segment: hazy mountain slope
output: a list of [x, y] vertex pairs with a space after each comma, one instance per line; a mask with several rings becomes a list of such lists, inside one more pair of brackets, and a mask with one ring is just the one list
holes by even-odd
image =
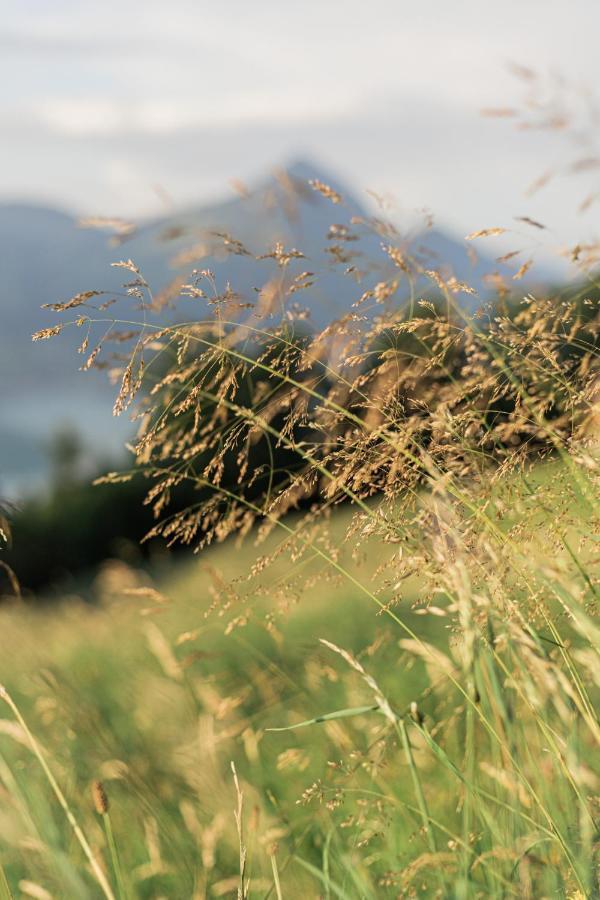
[[[356, 224], [351, 228], [357, 239], [343, 246], [353, 257], [349, 262], [364, 270], [366, 260], [373, 271], [360, 285], [343, 273], [348, 264], [336, 263], [327, 248], [337, 241], [327, 237], [332, 224], [350, 225], [352, 220], [369, 220], [369, 214], [345, 186], [306, 163], [297, 163], [258, 186], [247, 196], [234, 198], [226, 203], [182, 212], [168, 222], [162, 220], [148, 225], [123, 248], [141, 265], [146, 277], [155, 284], [161, 284], [167, 271], [176, 272], [168, 262], [191, 246], [220, 247], [223, 243], [210, 232], [226, 232], [241, 240], [253, 255], [264, 253], [278, 241], [301, 250], [307, 258], [297, 264], [296, 270], [308, 269], [317, 273], [313, 290], [302, 294], [302, 303], [310, 309], [312, 323], [317, 329], [344, 312], [376, 278], [394, 270], [380, 245], [384, 239], [365, 225]], [[429, 267], [446, 269], [459, 278], [483, 290], [483, 276], [495, 267], [490, 259], [483, 258], [473, 265], [464, 242], [454, 240], [434, 228], [421, 233], [411, 246], [418, 249], [421, 261]], [[261, 286], [274, 268], [272, 261], [260, 261], [244, 256], [210, 252], [206, 255], [189, 256], [188, 266], [207, 267], [216, 273], [219, 288], [229, 281], [234, 289], [246, 293], [253, 299], [252, 288]], [[344, 203], [335, 205], [310, 188], [308, 182], [314, 178], [325, 183], [341, 194]], [[385, 237], [387, 243], [402, 243], [403, 235]], [[472, 305], [476, 302], [463, 295], [463, 302]], [[169, 232], [181, 232], [175, 239], [169, 239]]]
[[[343, 273], [348, 264], [336, 264], [325, 250], [331, 223], [349, 224], [352, 218], [366, 219], [368, 214], [345, 187], [307, 164], [298, 162], [284, 173], [271, 177], [245, 195], [211, 206], [190, 209], [170, 218], [144, 224], [123, 246], [110, 246], [105, 233], [78, 228], [75, 219], [64, 212], [15, 204], [0, 207], [0, 491], [39, 477], [40, 446], [54, 427], [68, 419], [77, 424], [96, 454], [120, 446], [131, 425], [125, 420], [114, 420], [110, 414], [112, 389], [98, 373], [77, 373], [82, 358], [76, 355], [74, 334], [64, 334], [52, 341], [31, 344], [31, 332], [59, 321], [55, 312], [39, 310], [42, 303], [61, 301], [87, 289], [116, 290], [128, 273], [110, 267], [110, 261], [132, 257], [155, 291], [164, 288], [179, 271], [187, 273], [193, 268], [211, 268], [222, 291], [227, 282], [250, 301], [277, 269], [274, 260], [256, 260], [254, 256], [270, 250], [277, 239], [302, 250], [307, 259], [295, 262], [295, 271], [309, 270], [319, 274], [313, 290], [301, 293], [301, 304], [310, 308], [312, 325], [319, 328], [343, 312], [382, 272], [373, 271], [360, 285]], [[481, 286], [483, 274], [494, 267], [486, 259], [472, 266], [463, 243], [430, 229], [417, 240], [430, 267], [449, 264], [457, 278]], [[342, 246], [357, 256], [349, 261], [363, 269], [365, 259], [379, 260], [378, 266], [389, 267], [379, 236], [360, 225], [354, 228], [360, 239]], [[336, 206], [309, 187], [308, 179], [322, 180], [344, 195], [344, 203]], [[245, 243], [251, 256], [225, 254], [222, 241], [214, 232], [227, 232]], [[193, 314], [202, 314], [196, 305]], [[179, 266], [172, 261], [180, 256]]]
[[31, 335], [34, 330], [56, 322], [56, 314], [40, 310], [41, 303], [67, 298], [106, 277], [106, 268], [111, 257], [104, 235], [79, 229], [71, 216], [57, 211], [17, 205], [3, 205], [0, 209], [0, 489], [12, 491], [17, 483], [26, 489], [31, 478], [31, 487], [37, 484], [43, 469], [46, 440], [53, 430], [65, 421], [79, 422], [93, 441], [102, 433], [110, 436], [105, 446], [117, 446], [126, 429], [112, 424], [108, 402], [110, 389], [103, 380], [90, 373], [90, 378], [76, 378], [81, 359], [73, 352], [73, 336], [61, 336], [54, 341], [32, 344]]

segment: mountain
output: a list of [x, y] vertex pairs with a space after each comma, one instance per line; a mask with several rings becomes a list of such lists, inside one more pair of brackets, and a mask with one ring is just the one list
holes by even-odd
[[[126, 418], [114, 419], [111, 414], [113, 388], [96, 372], [77, 373], [82, 358], [76, 354], [73, 331], [46, 342], [31, 343], [32, 332], [60, 321], [55, 312], [39, 309], [42, 303], [63, 301], [86, 289], [117, 290], [128, 274], [109, 266], [115, 260], [133, 258], [155, 291], [165, 288], [178, 273], [188, 274], [192, 268], [211, 268], [221, 291], [227, 283], [251, 302], [276, 269], [276, 261], [255, 259], [279, 241], [302, 250], [307, 258], [291, 262], [290, 271], [309, 270], [318, 274], [314, 287], [297, 295], [310, 310], [312, 323], [319, 328], [348, 309], [366, 288], [391, 271], [390, 261], [381, 250], [382, 241], [397, 244], [398, 236], [382, 237], [360, 223], [352, 226], [358, 240], [339, 243], [343, 250], [355, 255], [349, 261], [361, 269], [364, 259], [379, 259], [380, 270], [368, 274], [361, 285], [343, 273], [348, 263], [336, 263], [325, 248], [337, 242], [327, 238], [331, 223], [366, 222], [370, 215], [343, 184], [301, 161], [223, 203], [181, 211], [178, 215], [142, 224], [121, 246], [110, 246], [105, 232], [79, 228], [76, 219], [65, 212], [17, 204], [0, 206], [0, 493], [33, 490], [44, 477], [42, 448], [50, 433], [64, 422], [74, 422], [94, 456], [116, 451], [132, 429]], [[416, 243], [429, 268], [449, 267], [457, 278], [481, 288], [484, 274], [495, 267], [489, 260], [470, 261], [464, 244], [432, 228], [419, 235]], [[230, 234], [244, 243], [251, 255], [237, 255], [224, 251], [223, 240], [214, 233]], [[343, 204], [335, 205], [309, 186], [309, 180], [321, 181], [343, 196]]]

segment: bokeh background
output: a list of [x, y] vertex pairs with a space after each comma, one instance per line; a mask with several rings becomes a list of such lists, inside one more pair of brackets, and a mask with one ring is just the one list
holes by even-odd
[[[288, 171], [301, 182], [313, 177], [340, 188], [350, 213], [387, 215], [404, 235], [434, 221], [425, 243], [461, 276], [481, 286], [481, 271], [495, 269], [494, 257], [516, 247], [537, 258], [537, 278], [551, 284], [565, 278], [566, 266], [555, 251], [595, 237], [595, 206], [577, 210], [590, 188], [572, 183], [593, 176], [595, 104], [596, 35], [600, 26], [600, 7], [584, 0], [571, 3], [514, 0], [486, 9], [471, 0], [425, 7], [408, 2], [307, 2], [297, 9], [267, 0], [222, 4], [207, 2], [23, 2], [6, 0], [0, 30], [0, 495], [19, 504], [60, 484], [120, 465], [132, 427], [127, 415], [115, 420], [111, 413], [113, 389], [100, 373], [77, 371], [81, 364], [71, 335], [45, 344], [31, 344], [31, 333], [56, 322], [54, 313], [39, 308], [86, 290], [115, 290], [120, 281], [109, 262], [132, 256], [156, 291], [175, 276], [174, 256], [189, 268], [192, 258], [183, 253], [203, 229], [224, 228], [246, 240], [252, 234], [259, 252], [277, 236], [268, 223], [257, 236], [257, 206]], [[316, 261], [331, 211], [313, 200], [286, 236]], [[465, 234], [492, 225], [510, 229], [483, 252], [480, 271], [466, 271]], [[313, 301], [314, 324], [321, 326], [350, 301], [341, 286], [326, 282], [329, 292]], [[251, 290], [257, 279], [238, 259], [218, 262], [207, 251], [204, 261], [241, 290]], [[80, 227], [82, 220], [101, 216], [133, 223], [136, 229], [121, 246], [110, 243], [108, 231]], [[514, 218], [526, 215], [545, 224], [544, 231], [520, 226]], [[161, 238], [183, 225], [181, 240], [165, 243]], [[520, 263], [515, 260], [503, 268], [509, 279]]]

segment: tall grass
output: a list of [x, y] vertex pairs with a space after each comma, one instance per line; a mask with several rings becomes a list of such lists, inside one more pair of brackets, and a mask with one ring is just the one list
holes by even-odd
[[[190, 321], [161, 322], [164, 312], [134, 261], [117, 263], [131, 274], [124, 292], [138, 301], [142, 316], [107, 316], [91, 291], [54, 306], [85, 333], [83, 369], [101, 362], [106, 336], [121, 337], [122, 355], [110, 362], [119, 383], [115, 414], [137, 404], [139, 425], [132, 471], [107, 475], [114, 482], [143, 473], [156, 519], [151, 535], [193, 546], [202, 559], [219, 559], [227, 574], [213, 572], [209, 599], [181, 605], [167, 627], [146, 619], [145, 632], [157, 669], [149, 683], [160, 698], [139, 697], [126, 726], [128, 749], [105, 730], [120, 717], [118, 680], [94, 717], [95, 693], [62, 739], [84, 748], [101, 730], [101, 765], [118, 782], [124, 809], [107, 838], [115, 876], [122, 858], [134, 896], [284, 896], [593, 897], [598, 891], [600, 629], [595, 618], [598, 593], [598, 301], [592, 290], [511, 300], [504, 292], [470, 316], [458, 300], [474, 293], [440, 267], [429, 267], [381, 221], [331, 226], [336, 259], [355, 278], [358, 262], [348, 249], [364, 227], [381, 232], [386, 270], [361, 261], [364, 284], [348, 314], [316, 335], [299, 331], [305, 313], [293, 304], [319, 275], [305, 270], [302, 251], [279, 244], [265, 253], [221, 234], [224, 252], [252, 255], [273, 266], [254, 308], [209, 271], [196, 271], [182, 292], [199, 310]], [[36, 870], [58, 896], [93, 896], [82, 858], [66, 877], [61, 864], [19, 857], [14, 837], [4, 852], [8, 885]], [[0, 770], [16, 834], [33, 841], [40, 815], [7, 762]], [[72, 786], [69, 804], [87, 809], [73, 786], [90, 765], [54, 735], [60, 777], [41, 763], [60, 802], [59, 780]], [[54, 722], [66, 716], [77, 690], [52, 685]], [[129, 595], [148, 597], [150, 617], [170, 607], [160, 592], [129, 584]], [[257, 556], [236, 572], [236, 549], [243, 538], [258, 545]], [[290, 636], [307, 596], [312, 611], [298, 647]], [[197, 504], [177, 507], [177, 487], [185, 482], [197, 487]], [[343, 209], [343, 197], [317, 182], [312, 188]], [[69, 839], [52, 839], [73, 866]], [[123, 684], [139, 670], [122, 658]], [[488, 241], [498, 229], [483, 229], [470, 237]], [[122, 873], [108, 891], [125, 894]], [[211, 659], [213, 646], [226, 658], [223, 668]], [[63, 324], [35, 335], [50, 338]], [[224, 542], [220, 557], [207, 547]], [[10, 706], [25, 729], [18, 704]], [[47, 835], [36, 838], [41, 856]]]

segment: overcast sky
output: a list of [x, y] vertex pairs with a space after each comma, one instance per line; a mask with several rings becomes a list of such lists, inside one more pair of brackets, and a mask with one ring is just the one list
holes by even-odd
[[564, 178], [531, 199], [524, 196], [525, 188], [546, 168], [570, 157], [568, 142], [552, 134], [520, 130], [508, 119], [481, 118], [480, 108], [512, 106], [523, 101], [525, 86], [508, 71], [510, 62], [565, 76], [573, 85], [596, 88], [600, 4], [595, 0], [451, 0], [406, 3], [402, 0], [304, 0], [298, 4], [281, 0], [143, 0], [3, 0], [0, 27], [0, 199], [23, 199], [59, 205], [79, 212], [128, 216], [161, 214], [170, 203], [177, 207], [228, 195], [230, 178], [250, 181], [273, 167], [298, 157], [313, 160], [360, 191], [369, 188], [394, 195], [401, 211], [428, 206], [440, 222], [459, 231], [509, 223], [515, 214], [544, 219], [565, 240], [593, 234], [598, 210], [576, 217], [573, 211], [586, 189]]

